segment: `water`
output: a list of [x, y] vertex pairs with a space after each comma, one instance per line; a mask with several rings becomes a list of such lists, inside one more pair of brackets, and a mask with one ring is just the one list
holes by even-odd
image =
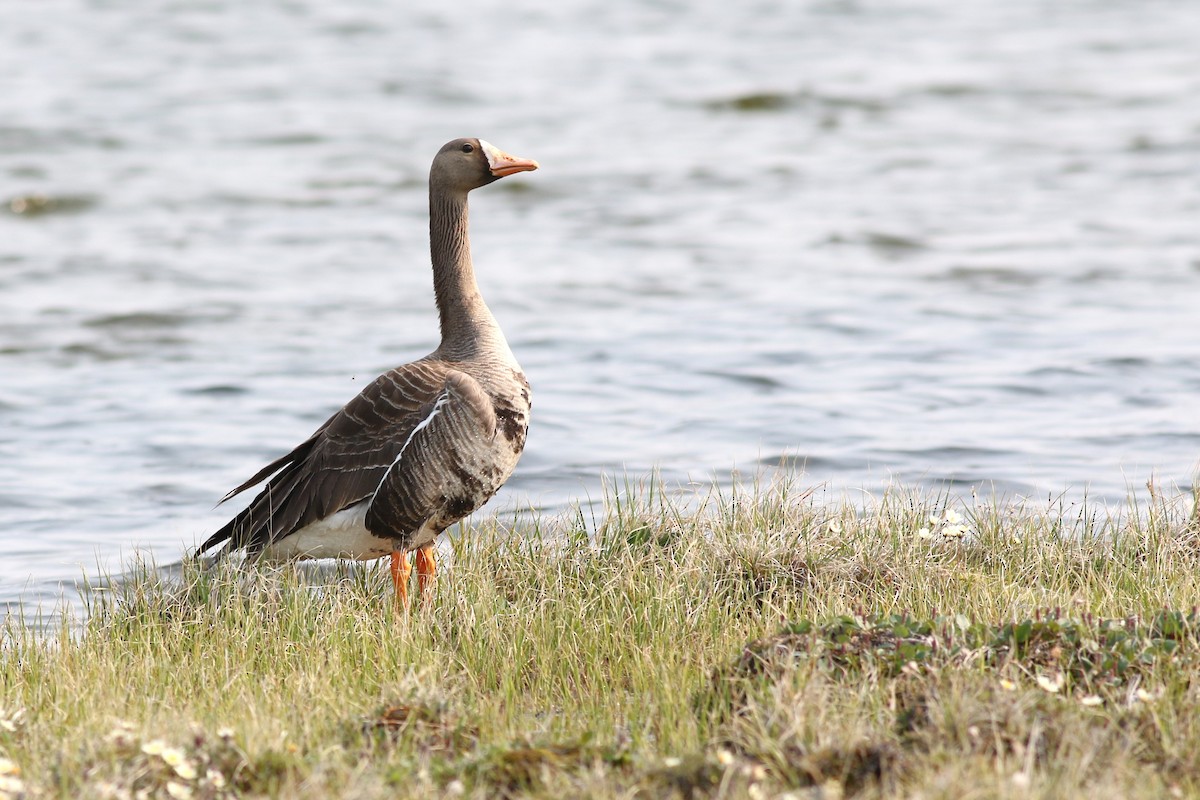
[[705, 481], [788, 461], [834, 494], [896, 482], [1035, 498], [1069, 492], [1116, 504], [1152, 476], [1169, 490], [1189, 486], [1200, 457], [1200, 5], [1193, 2], [747, 2], [532, 3], [230, 2], [141, 3], [0, 0], [0, 332], [0, 604], [28, 611], [67, 596], [82, 575], [121, 568], [138, 549], [168, 563], [237, 510], [213, 505], [225, 491], [298, 442], [378, 372], [431, 350], [436, 330], [427, 262], [425, 177], [432, 155], [445, 139], [474, 134], [543, 165], [473, 195], [473, 239], [481, 286], [535, 387], [533, 426], [522, 466], [489, 510], [554, 509], [599, 495], [600, 477], [661, 470], [668, 482]]

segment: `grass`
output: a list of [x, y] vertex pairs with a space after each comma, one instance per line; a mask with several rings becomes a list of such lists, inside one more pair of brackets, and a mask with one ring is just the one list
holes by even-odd
[[1153, 488], [1146, 504], [1123, 511], [972, 504], [896, 491], [857, 506], [820, 503], [787, 479], [767, 486], [737, 486], [687, 504], [650, 486], [613, 492], [601, 522], [587, 526], [582, 513], [510, 528], [492, 519], [455, 542], [430, 604], [402, 615], [393, 607], [383, 567], [198, 569], [168, 579], [149, 569], [91, 595], [88, 619], [52, 637], [8, 623], [0, 652], [0, 797], [545, 797], [643, 798], [1054, 797], [1126, 798], [1200, 795], [1200, 527], [1188, 503], [1163, 499]]

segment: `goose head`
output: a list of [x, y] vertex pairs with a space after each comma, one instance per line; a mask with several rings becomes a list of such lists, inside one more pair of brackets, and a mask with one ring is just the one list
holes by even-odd
[[517, 157], [503, 151], [483, 140], [475, 138], [459, 138], [446, 143], [435, 156], [431, 169], [430, 179], [431, 185], [464, 192], [492, 183], [502, 177], [519, 172], [535, 170], [539, 167], [537, 161]]

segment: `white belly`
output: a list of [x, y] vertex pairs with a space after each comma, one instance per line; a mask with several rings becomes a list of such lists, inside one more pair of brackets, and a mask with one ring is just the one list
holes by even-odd
[[359, 503], [313, 523], [270, 545], [262, 551], [261, 558], [272, 560], [335, 558], [362, 560], [379, 558], [390, 554], [393, 548], [391, 540], [374, 536], [364, 527], [368, 503]]
[[[387, 556], [395, 549], [393, 539], [376, 537], [366, 529], [365, 520], [369, 502], [360, 503], [323, 518], [264, 548], [259, 557], [271, 561], [332, 558], [356, 560], [370, 560]], [[436, 537], [436, 532], [427, 525], [421, 528], [410, 544], [410, 550], [431, 543]]]

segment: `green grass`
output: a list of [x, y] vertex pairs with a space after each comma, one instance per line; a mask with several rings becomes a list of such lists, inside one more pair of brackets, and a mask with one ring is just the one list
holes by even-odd
[[582, 513], [509, 527], [488, 520], [455, 542], [430, 603], [403, 615], [394, 608], [384, 567], [197, 569], [168, 580], [149, 570], [90, 596], [89, 618], [50, 637], [10, 622], [0, 651], [0, 797], [592, 797], [601, 798], [1060, 797], [1120, 798], [1200, 794], [1200, 529], [1189, 502], [1158, 496], [1119, 513], [1075, 507], [1034, 509], [981, 501], [969, 506], [899, 491], [855, 505], [817, 502], [792, 480], [737, 487], [685, 502], [650, 486], [614, 491], [591, 531]]

